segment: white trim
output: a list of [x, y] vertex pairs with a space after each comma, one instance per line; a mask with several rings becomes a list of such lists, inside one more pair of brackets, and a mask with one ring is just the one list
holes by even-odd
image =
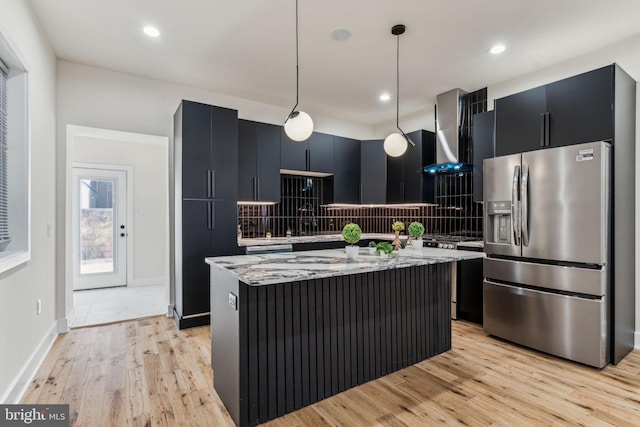
[[167, 310], [167, 315], [165, 315], [169, 318], [173, 318], [174, 316], [175, 305], [173, 304], [169, 304]]
[[79, 136], [89, 137], [109, 140], [113, 141], [130, 142], [164, 146], [168, 146], [168, 138], [163, 136], [150, 135], [120, 131], [73, 125], [67, 125], [67, 133], [71, 133], [74, 137]]
[[49, 329], [29, 359], [20, 371], [15, 377], [5, 394], [0, 399], [0, 403], [7, 404], [12, 404], [19, 403], [36, 374], [42, 363], [49, 352], [58, 335], [57, 328], [57, 322], [54, 322]]
[[634, 335], [635, 336], [634, 340], [635, 344], [634, 348], [637, 350], [640, 350], [640, 331], [636, 331]]

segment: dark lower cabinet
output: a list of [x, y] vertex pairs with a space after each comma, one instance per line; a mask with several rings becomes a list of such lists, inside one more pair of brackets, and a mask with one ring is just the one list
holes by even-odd
[[463, 260], [457, 262], [457, 318], [481, 324], [483, 323], [483, 258]]

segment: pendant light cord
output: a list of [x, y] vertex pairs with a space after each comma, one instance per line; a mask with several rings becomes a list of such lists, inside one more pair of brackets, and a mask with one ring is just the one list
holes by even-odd
[[396, 80], [397, 84], [396, 93], [396, 126], [402, 135], [411, 145], [415, 147], [415, 143], [411, 140], [399, 126], [399, 92], [400, 88], [399, 81], [399, 44], [400, 34], [397, 34], [397, 44], [396, 67]]
[[298, 0], [296, 0], [295, 17], [296, 24], [295, 29], [296, 37], [295, 35], [296, 47], [296, 103], [287, 117], [285, 123], [291, 118], [295, 117], [294, 113], [296, 113], [296, 109], [298, 105], [299, 101], [299, 58], [298, 25]]

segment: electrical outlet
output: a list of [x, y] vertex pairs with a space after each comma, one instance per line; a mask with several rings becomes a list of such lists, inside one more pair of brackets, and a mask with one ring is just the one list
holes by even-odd
[[37, 299], [37, 314], [40, 315], [42, 311], [42, 303], [41, 299]]
[[228, 298], [229, 305], [235, 310], [237, 310], [237, 296], [234, 294], [230, 292]]

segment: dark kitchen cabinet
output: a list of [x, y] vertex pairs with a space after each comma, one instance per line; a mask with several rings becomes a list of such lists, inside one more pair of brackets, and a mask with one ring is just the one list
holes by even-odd
[[387, 183], [386, 179], [387, 173], [387, 157], [383, 147], [383, 140], [367, 140], [361, 142], [361, 149], [360, 198], [360, 203], [369, 204], [382, 204], [386, 203], [386, 187]]
[[494, 130], [494, 111], [489, 111], [474, 115], [473, 138], [473, 197], [474, 201], [483, 201], [483, 159], [495, 157]]
[[210, 256], [237, 255], [237, 230], [234, 226], [237, 216], [237, 204], [227, 201], [199, 200], [183, 200], [182, 205], [182, 276], [180, 282], [176, 281], [176, 306], [182, 305], [176, 308], [184, 317], [195, 314], [209, 312], [209, 266], [204, 262], [204, 258]]
[[325, 173], [333, 173], [334, 148], [334, 136], [326, 134], [315, 132], [305, 141], [300, 142], [291, 140], [286, 134], [282, 126], [281, 133], [280, 156], [281, 168], [285, 169], [301, 171], [309, 171]]
[[360, 158], [361, 154], [361, 141], [337, 136], [334, 139], [334, 203], [359, 203], [361, 164]]
[[433, 177], [424, 173], [424, 166], [435, 164], [435, 133], [423, 130], [408, 133], [409, 138], [414, 142], [415, 146], [408, 145], [406, 153], [399, 157], [387, 157], [387, 178], [386, 197], [387, 203], [417, 203], [434, 201], [434, 186]]
[[247, 201], [263, 201], [278, 202], [280, 198], [280, 126], [244, 120], [239, 120], [238, 129], [238, 200]]
[[495, 105], [495, 128], [496, 155], [499, 156], [544, 148], [561, 146], [599, 140], [611, 140], [613, 136], [613, 106], [615, 65], [611, 65], [600, 69], [595, 70], [496, 100]]
[[174, 116], [174, 135], [171, 152], [172, 180], [170, 199], [170, 217], [173, 221], [170, 239], [171, 276], [174, 292], [174, 316], [180, 329], [209, 323], [209, 270], [204, 260], [207, 256], [233, 255], [237, 253], [238, 135], [237, 111], [189, 101], [182, 101]]

